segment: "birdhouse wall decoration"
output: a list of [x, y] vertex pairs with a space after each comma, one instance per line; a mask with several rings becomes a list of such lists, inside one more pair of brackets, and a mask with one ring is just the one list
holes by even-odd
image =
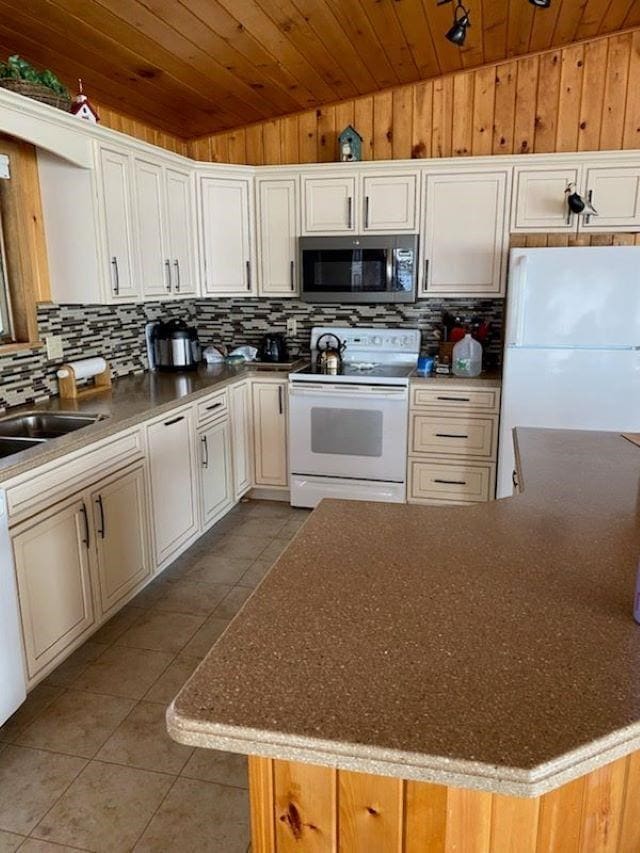
[[96, 124], [100, 121], [98, 112], [93, 106], [86, 95], [84, 94], [82, 80], [78, 79], [79, 90], [78, 94], [73, 97], [70, 110], [73, 115]]
[[352, 126], [348, 125], [340, 134], [338, 138], [339, 144], [340, 162], [359, 162], [362, 158], [362, 138]]

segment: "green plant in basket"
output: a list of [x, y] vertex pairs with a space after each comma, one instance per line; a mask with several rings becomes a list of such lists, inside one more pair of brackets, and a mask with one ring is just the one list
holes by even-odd
[[8, 80], [21, 80], [28, 83], [39, 84], [43, 85], [55, 93], [64, 97], [68, 97], [68, 90], [50, 70], [39, 71], [24, 59], [17, 55], [11, 55], [6, 62], [0, 64], [0, 79]]

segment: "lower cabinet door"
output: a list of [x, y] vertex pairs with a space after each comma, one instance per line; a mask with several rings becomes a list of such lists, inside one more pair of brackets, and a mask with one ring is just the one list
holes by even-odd
[[49, 511], [41, 513], [18, 527], [13, 533], [12, 540], [19, 595], [22, 626], [28, 676], [31, 680], [91, 628], [96, 621], [92, 596], [90, 572], [91, 521], [86, 501], [81, 497]]
[[231, 436], [233, 471], [233, 495], [236, 502], [251, 488], [252, 468], [252, 423], [251, 400], [251, 387], [249, 382], [244, 382], [230, 387]]
[[208, 526], [224, 514], [232, 502], [231, 467], [231, 451], [228, 420], [224, 420], [203, 428], [198, 433], [201, 454], [200, 466], [201, 505], [203, 526]]
[[149, 554], [144, 472], [144, 465], [139, 465], [103, 483], [92, 493], [91, 500], [93, 511], [97, 550], [100, 605], [102, 614], [107, 614], [144, 583], [152, 571]]
[[254, 381], [252, 387], [254, 438], [255, 482], [257, 486], [268, 486], [283, 487], [288, 485], [287, 447], [287, 384], [282, 382], [268, 382]]
[[197, 490], [195, 478], [195, 467], [193, 429], [193, 413], [189, 408], [175, 413], [169, 413], [166, 418], [149, 425], [147, 429], [149, 474], [151, 493], [151, 505], [156, 564], [161, 567], [170, 557], [179, 552], [198, 532]]

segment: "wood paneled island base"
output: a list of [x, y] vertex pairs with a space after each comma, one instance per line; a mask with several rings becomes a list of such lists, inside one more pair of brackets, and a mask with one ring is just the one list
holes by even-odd
[[453, 853], [638, 853], [640, 849], [640, 752], [632, 753], [537, 798], [524, 798], [340, 770], [307, 764], [249, 756], [249, 771], [251, 807], [252, 853]]

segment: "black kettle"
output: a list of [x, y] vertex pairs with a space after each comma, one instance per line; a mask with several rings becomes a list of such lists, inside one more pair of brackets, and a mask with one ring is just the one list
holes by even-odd
[[268, 334], [263, 337], [259, 349], [259, 360], [264, 362], [277, 363], [287, 362], [289, 358], [288, 349], [284, 335], [280, 334]]

